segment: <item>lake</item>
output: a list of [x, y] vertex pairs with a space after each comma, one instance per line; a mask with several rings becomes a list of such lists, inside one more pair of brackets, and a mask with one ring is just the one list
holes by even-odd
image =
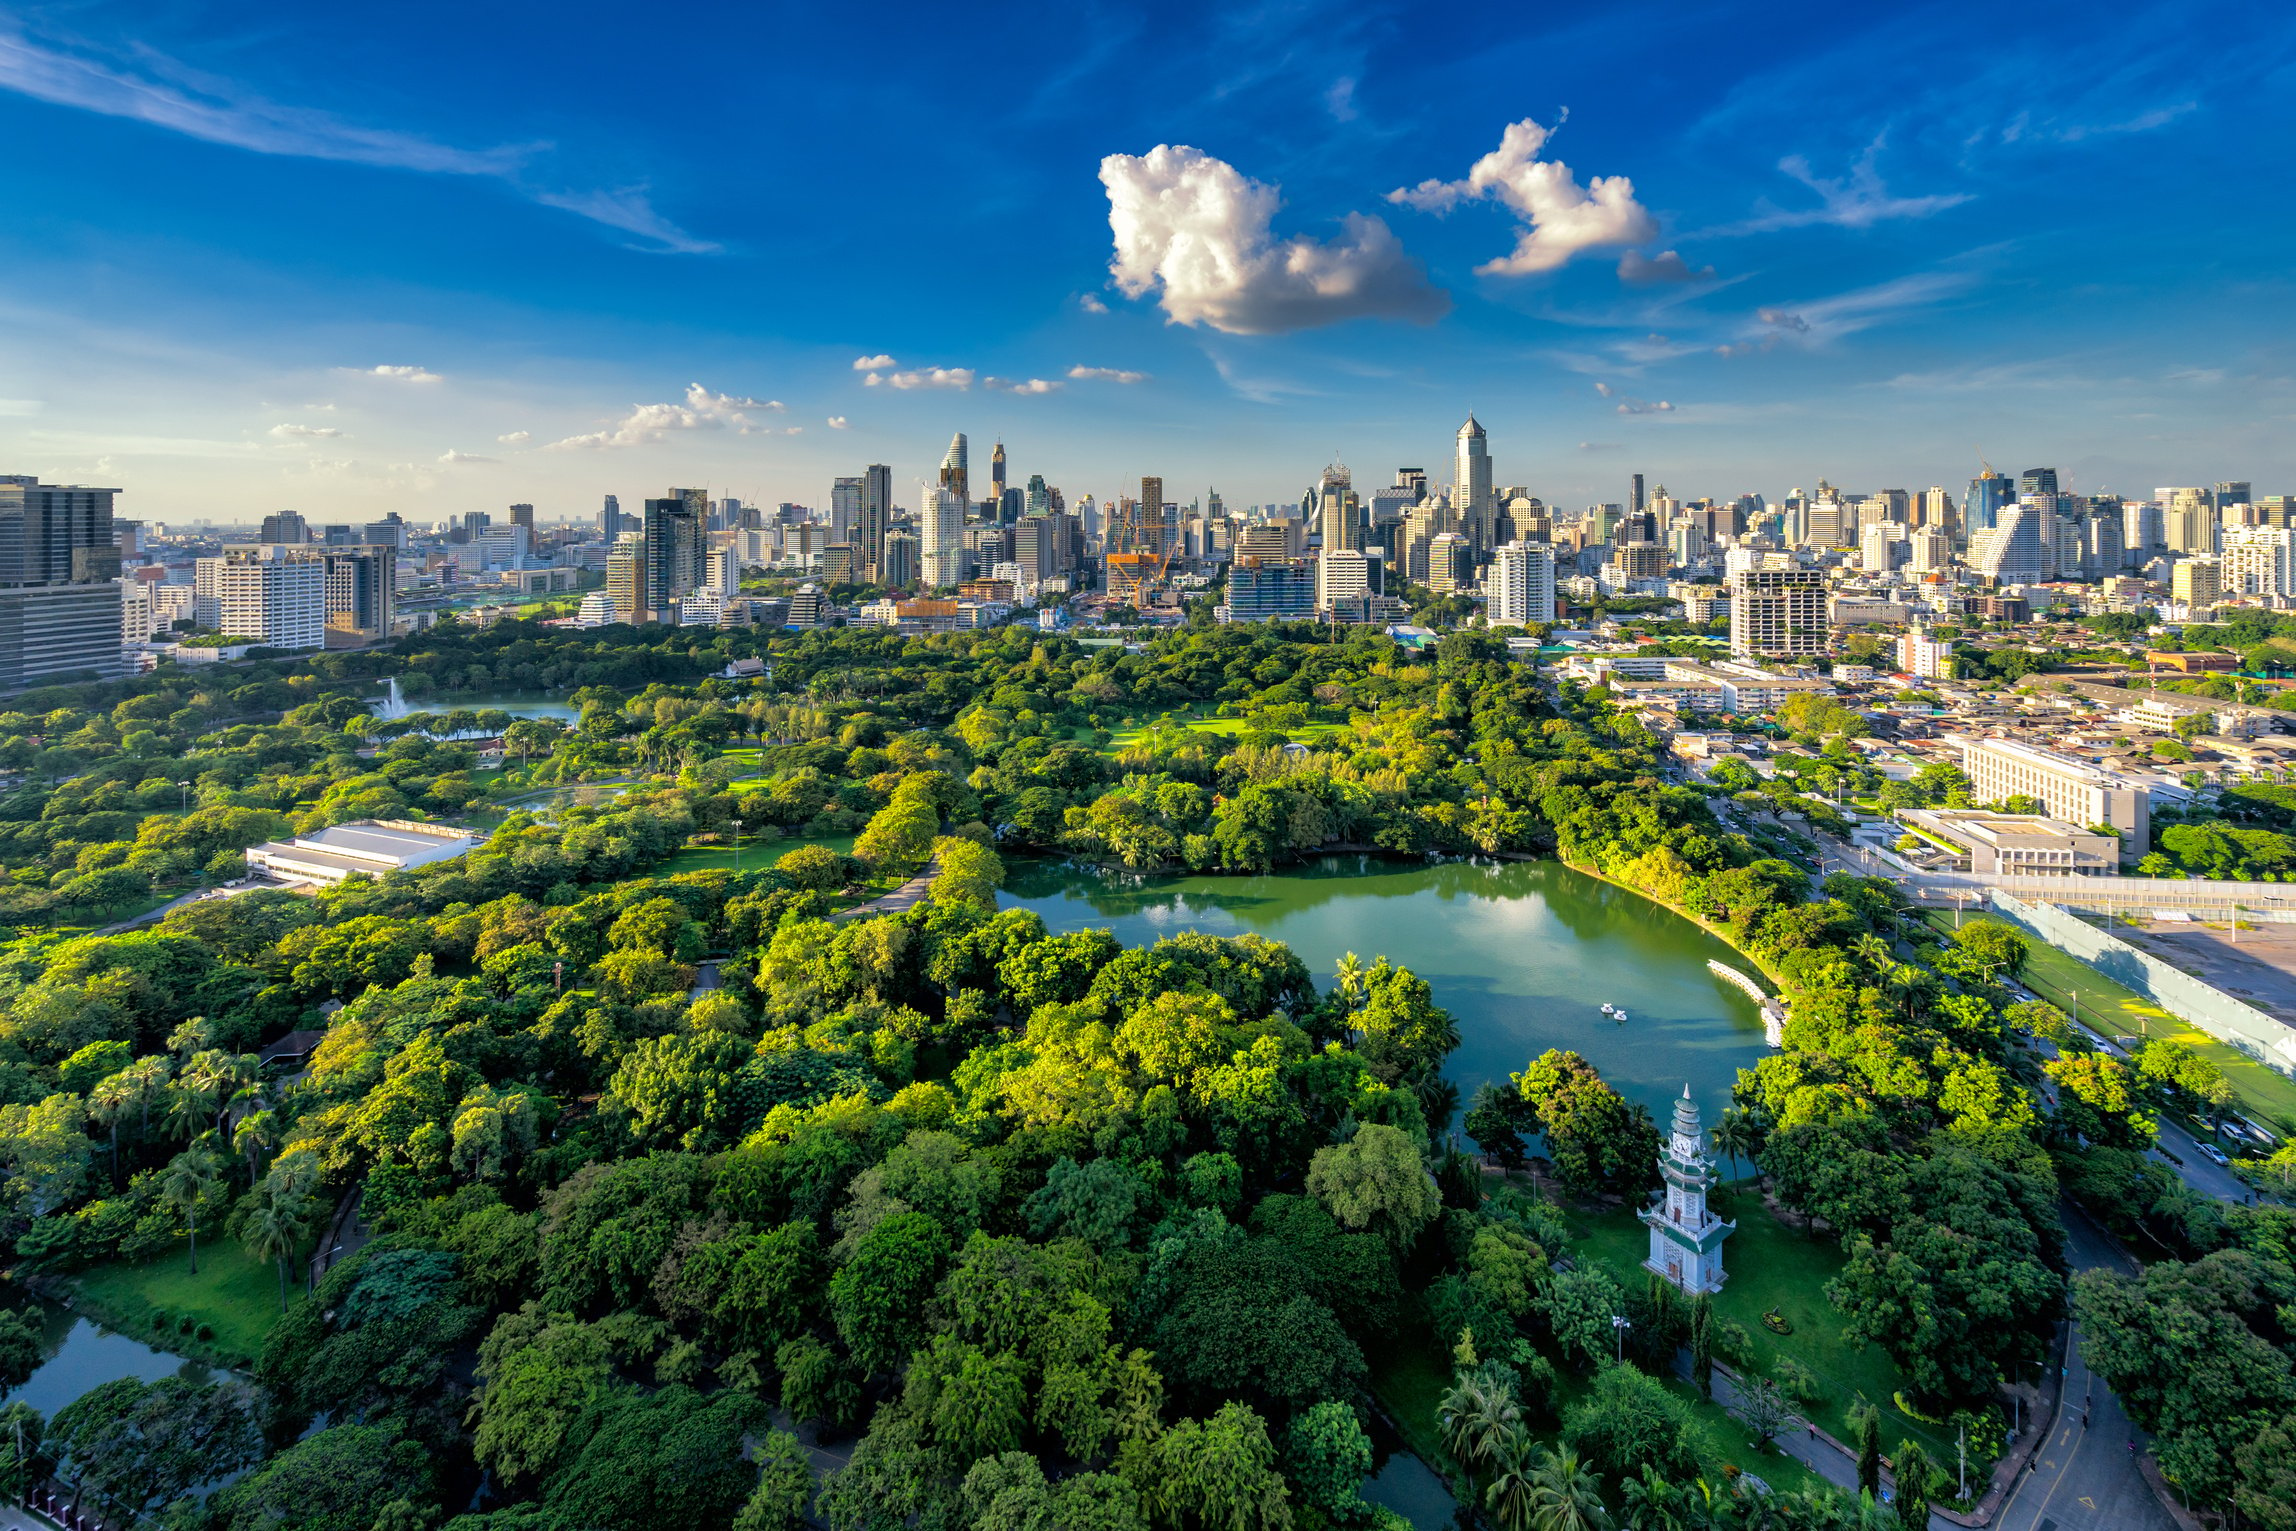
[[579, 708], [567, 700], [540, 694], [518, 693], [426, 697], [409, 700], [403, 697], [396, 677], [387, 681], [384, 695], [377, 699], [373, 712], [378, 719], [394, 720], [419, 711], [440, 714], [461, 710], [473, 711], [500, 710], [516, 718], [547, 718], [571, 725], [579, 720]]
[[43, 1361], [24, 1385], [9, 1395], [9, 1401], [22, 1401], [47, 1416], [101, 1384], [129, 1375], [148, 1382], [179, 1374], [200, 1383], [228, 1375], [206, 1365], [150, 1346], [137, 1339], [105, 1328], [52, 1302], [41, 1302]]
[[[1647, 1105], [1661, 1122], [1687, 1083], [1710, 1124], [1728, 1103], [1736, 1072], [1766, 1055], [1762, 1026], [1754, 1002], [1705, 968], [1709, 958], [1748, 967], [1727, 945], [1663, 907], [1555, 861], [1410, 863], [1337, 854], [1267, 877], [1143, 876], [1072, 863], [1011, 862], [1002, 904], [1033, 909], [1054, 932], [1105, 926], [1127, 945], [1144, 945], [1186, 928], [1224, 936], [1254, 932], [1289, 944], [1326, 990], [1339, 955], [1354, 950], [1367, 965], [1382, 954], [1421, 975], [1457, 1019], [1463, 1040], [1445, 1070], [1465, 1101], [1485, 1081], [1501, 1082], [1547, 1048], [1577, 1050], [1624, 1096]], [[1628, 1012], [1623, 1024], [1600, 1011], [1606, 1001]]]

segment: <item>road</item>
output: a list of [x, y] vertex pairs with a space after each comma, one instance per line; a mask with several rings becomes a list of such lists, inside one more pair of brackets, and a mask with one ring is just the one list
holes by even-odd
[[[1994, 1531], [2176, 1531], [2176, 1524], [2139, 1470], [2139, 1454], [2147, 1445], [2104, 1383], [2092, 1376], [2079, 1353], [2079, 1332], [2076, 1324], [2069, 1358], [2064, 1410], [2032, 1468], [2008, 1498], [1994, 1524]], [[2082, 1215], [2068, 1207], [2066, 1217], [2071, 1262], [2075, 1270], [2106, 1268], [2133, 1274], [2137, 1265]]]

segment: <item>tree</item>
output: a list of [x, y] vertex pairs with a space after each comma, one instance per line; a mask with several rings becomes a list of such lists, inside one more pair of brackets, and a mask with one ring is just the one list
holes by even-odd
[[0, 1397], [26, 1382], [44, 1361], [40, 1313], [36, 1307], [28, 1307], [20, 1313], [0, 1308]]
[[1612, 1484], [1624, 1483], [1650, 1465], [1672, 1476], [1687, 1476], [1694, 1468], [1694, 1459], [1685, 1441], [1690, 1422], [1687, 1408], [1663, 1384], [1631, 1365], [1610, 1364], [1601, 1370], [1589, 1395], [1565, 1414], [1561, 1436], [1563, 1443], [1582, 1458], [1588, 1467]]
[[1322, 1514], [1330, 1525], [1343, 1526], [1360, 1523], [1369, 1511], [1357, 1492], [1372, 1471], [1373, 1446], [1350, 1404], [1328, 1399], [1295, 1416], [1286, 1436], [1285, 1464], [1291, 1481], [1307, 1505]]
[[1395, 966], [1382, 956], [1362, 978], [1363, 1005], [1352, 1017], [1358, 1049], [1381, 1082], [1410, 1084], [1439, 1071], [1445, 1058], [1459, 1045], [1460, 1035], [1455, 1019], [1433, 1001], [1431, 985], [1407, 968]]
[[1776, 1437], [1794, 1422], [1794, 1416], [1781, 1390], [1772, 1379], [1744, 1372], [1739, 1379], [1738, 1400], [1732, 1411], [1750, 1430], [1756, 1450], [1767, 1450]]
[[1573, 1051], [1549, 1050], [1513, 1078], [1520, 1096], [1546, 1137], [1549, 1157], [1564, 1183], [1582, 1194], [1638, 1195], [1655, 1179], [1661, 1139], [1646, 1107], [1626, 1103], [1589, 1062]]
[[1571, 1449], [1567, 1447], [1546, 1453], [1532, 1479], [1530, 1531], [1605, 1531], [1610, 1522], [1596, 1482]]
[[1752, 1158], [1759, 1151], [1760, 1135], [1751, 1116], [1744, 1109], [1733, 1107], [1724, 1111], [1712, 1132], [1712, 1141], [1715, 1149], [1729, 1157], [1733, 1168], [1733, 1179], [1737, 1178], [1738, 1162], [1741, 1156]]
[[286, 1448], [216, 1496], [215, 1503], [226, 1531], [267, 1531], [289, 1523], [302, 1531], [371, 1531], [389, 1517], [403, 1522], [414, 1515], [413, 1500], [428, 1500], [432, 1487], [432, 1453], [420, 1443], [403, 1435], [394, 1423], [335, 1423]]
[[780, 1430], [771, 1430], [750, 1449], [750, 1456], [760, 1467], [758, 1483], [734, 1521], [734, 1531], [801, 1531], [815, 1487], [809, 1460], [796, 1438]]
[[1044, 1186], [1028, 1198], [1026, 1209], [1032, 1233], [1039, 1237], [1065, 1235], [1080, 1238], [1100, 1250], [1112, 1250], [1129, 1242], [1133, 1220], [1153, 1194], [1130, 1169], [1117, 1159], [1097, 1158], [1082, 1164], [1064, 1157], [1052, 1166]]
[[1858, 1491], [1869, 1498], [1879, 1500], [1882, 1456], [1881, 1415], [1879, 1408], [1869, 1401], [1860, 1401], [1851, 1411], [1851, 1423], [1857, 1450]]
[[1399, 1252], [1408, 1250], [1423, 1227], [1441, 1210], [1441, 1193], [1409, 1136], [1395, 1127], [1375, 1123], [1361, 1126], [1351, 1140], [1317, 1149], [1311, 1161], [1306, 1182], [1309, 1190], [1340, 1224], [1350, 1229], [1373, 1231]]
[[1513, 1389], [1495, 1374], [1478, 1370], [1462, 1373], [1438, 1401], [1437, 1417], [1445, 1448], [1471, 1476], [1494, 1467], [1510, 1436], [1520, 1432], [1520, 1409]]
[[220, 1166], [217, 1157], [203, 1147], [195, 1147], [175, 1156], [162, 1176], [161, 1197], [167, 1206], [185, 1216], [189, 1229], [190, 1273], [197, 1275], [197, 1216], [200, 1201], [215, 1184]]
[[889, 1371], [899, 1366], [922, 1341], [925, 1331], [924, 1309], [950, 1252], [948, 1234], [932, 1218], [917, 1212], [901, 1212], [881, 1220], [863, 1239], [850, 1260], [829, 1283], [829, 1304], [835, 1324], [859, 1365], [866, 1371]]
[[286, 1262], [297, 1253], [310, 1230], [318, 1205], [312, 1190], [316, 1177], [317, 1161], [304, 1150], [304, 1158], [289, 1154], [278, 1161], [242, 1217], [241, 1239], [251, 1256], [274, 1262], [278, 1272], [282, 1313], [287, 1310]]
[[1929, 1491], [1934, 1472], [1933, 1464], [1920, 1444], [1910, 1439], [1902, 1439], [1893, 1463], [1896, 1514], [1903, 1531], [1929, 1531]]
[[43, 1444], [65, 1481], [83, 1485], [133, 1515], [145, 1514], [178, 1498], [199, 1483], [228, 1476], [258, 1459], [262, 1443], [250, 1414], [235, 1390], [171, 1375], [150, 1383], [131, 1377], [101, 1384], [56, 1413]]
[[1167, 1515], [1176, 1520], [1185, 1517], [1211, 1531], [1288, 1531], [1291, 1520], [1284, 1481], [1275, 1468], [1276, 1453], [1261, 1417], [1241, 1402], [1229, 1402], [1208, 1420], [1182, 1419], [1157, 1440], [1155, 1491]]

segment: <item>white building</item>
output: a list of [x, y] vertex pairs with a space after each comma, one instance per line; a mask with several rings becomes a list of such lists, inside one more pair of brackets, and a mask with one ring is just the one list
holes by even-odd
[[1815, 569], [1751, 569], [1740, 572], [1733, 587], [1731, 610], [1731, 647], [1734, 655], [1816, 655], [1826, 651], [1830, 638], [1824, 575]]
[[922, 485], [918, 529], [922, 584], [929, 589], [954, 587], [963, 580], [965, 554], [964, 535], [965, 503], [955, 492], [937, 485]]
[[618, 620], [613, 597], [603, 590], [589, 592], [584, 595], [578, 609], [576, 625], [582, 628], [594, 628], [611, 624]]
[[1692, 1296], [1720, 1292], [1727, 1278], [1722, 1253], [1723, 1243], [1735, 1230], [1735, 1224], [1716, 1217], [1707, 1206], [1707, 1192], [1718, 1180], [1707, 1153], [1699, 1113], [1686, 1085], [1682, 1098], [1675, 1102], [1671, 1132], [1657, 1164], [1663, 1181], [1660, 1199], [1641, 1213], [1650, 1241], [1645, 1267]]
[[1359, 599], [1369, 592], [1369, 560], [1361, 550], [1353, 548], [1328, 548], [1317, 557], [1315, 568], [1317, 610], [1329, 612], [1343, 602]]
[[482, 843], [480, 837], [443, 825], [395, 820], [357, 822], [335, 825], [291, 840], [262, 843], [246, 851], [248, 863], [283, 882], [320, 885], [338, 883], [352, 875], [378, 876], [457, 857]]
[[1943, 680], [1953, 678], [1952, 643], [1932, 638], [1925, 630], [1915, 629], [1900, 636], [1896, 643], [1896, 660], [1899, 670], [1924, 680]]
[[227, 636], [244, 638], [262, 646], [285, 649], [318, 649], [324, 646], [327, 613], [326, 568], [323, 555], [294, 554], [275, 558], [228, 557], [214, 570], [219, 631]]
[[2079, 826], [2109, 825], [2121, 835], [2121, 859], [2133, 862], [2149, 850], [2149, 789], [2144, 784], [2077, 759], [2029, 745], [1997, 738], [1971, 739], [1962, 739], [1962, 768], [1971, 781], [1973, 798], [1980, 803], [2000, 803], [2019, 796], [2036, 799], [2051, 818]]
[[2283, 598], [2296, 593], [2296, 529], [2245, 525], [2223, 532], [2220, 560], [2220, 594]]
[[2003, 584], [2032, 584], [2054, 576], [2054, 555], [2045, 543], [2044, 512], [2032, 503], [2002, 508], [1996, 525], [1972, 538], [1969, 562], [1973, 572]]
[[1487, 620], [1494, 625], [1551, 624], [1555, 619], [1555, 567], [1552, 547], [1542, 544], [1513, 541], [1495, 549], [1485, 580]]

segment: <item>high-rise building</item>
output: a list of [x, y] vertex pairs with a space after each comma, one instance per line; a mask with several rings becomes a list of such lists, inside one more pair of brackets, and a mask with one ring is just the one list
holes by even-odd
[[[1024, 493], [1023, 515], [1027, 519], [1039, 518], [1052, 513], [1052, 492], [1041, 474], [1030, 475]], [[997, 466], [1002, 469], [1001, 457]]]
[[962, 508], [970, 509], [969, 477], [969, 452], [967, 438], [962, 432], [954, 433], [939, 470], [938, 485], [953, 494]]
[[1436, 595], [1462, 593], [1472, 588], [1474, 577], [1474, 549], [1468, 538], [1457, 532], [1443, 532], [1432, 538], [1427, 547], [1427, 588]]
[[1824, 574], [1816, 569], [1746, 569], [1736, 576], [1731, 605], [1731, 649], [1737, 656], [1799, 656], [1825, 653], [1830, 638]]
[[1629, 512], [1639, 514], [1645, 510], [1645, 486], [1644, 475], [1638, 472], [1631, 475]]
[[2253, 503], [2252, 486], [2249, 481], [2220, 481], [2214, 485], [2213, 495], [2219, 508], [2236, 504], [2244, 505]]
[[1492, 467], [1485, 430], [1471, 414], [1457, 432], [1454, 501], [1461, 529], [1473, 554], [1485, 553], [1490, 546], [1492, 510]]
[[309, 526], [300, 513], [290, 510], [265, 515], [261, 526], [258, 541], [265, 544], [301, 544], [311, 541]]
[[2051, 519], [2037, 503], [2023, 499], [2000, 512], [1992, 529], [1973, 535], [1969, 558], [1971, 571], [2004, 585], [2037, 583], [2055, 576], [2053, 546], [2046, 540], [2045, 522]]
[[612, 598], [615, 622], [634, 624], [646, 621], [645, 555], [642, 532], [624, 531], [610, 549], [606, 564], [606, 592]]
[[2217, 550], [2218, 520], [2210, 491], [2197, 487], [2164, 487], [2156, 489], [2155, 498], [2159, 502], [2166, 543], [2171, 550], [2196, 555], [2210, 554]]
[[2216, 606], [2222, 593], [2220, 564], [2215, 557], [2198, 557], [2179, 560], [2171, 569], [2170, 590], [2171, 601], [2186, 608], [2188, 616]]
[[1926, 630], [1917, 627], [1898, 637], [1896, 644], [1896, 660], [1898, 669], [1919, 679], [1940, 680], [1953, 678], [1952, 646], [1950, 642], [1933, 638]]
[[906, 530], [896, 529], [887, 532], [882, 544], [876, 582], [890, 589], [906, 589], [920, 584], [922, 564], [920, 538]]
[[121, 562], [112, 513], [117, 489], [42, 484], [34, 475], [0, 475], [0, 693], [12, 693], [55, 680], [115, 678], [122, 673], [123, 593], [118, 580]]
[[2122, 504], [2123, 545], [2135, 562], [2140, 564], [2167, 546], [2162, 507], [2150, 501], [2127, 501]]
[[2285, 597], [2296, 593], [2296, 530], [2257, 526], [2241, 528], [2225, 532], [2220, 561], [2221, 594], [2272, 597]]
[[1936, 528], [1951, 536], [1956, 528], [1957, 514], [1951, 495], [1941, 486], [1933, 486], [1920, 492], [1914, 503], [1912, 525], [1918, 528]]
[[1989, 467], [1970, 483], [1964, 506], [1964, 520], [1967, 534], [1972, 540], [1979, 533], [1991, 530], [1996, 526], [2000, 512], [2016, 501], [2016, 483]]
[[332, 647], [359, 647], [385, 640], [392, 635], [397, 587], [397, 556], [394, 550], [377, 547], [329, 548], [321, 555], [325, 572], [325, 645]]
[[2060, 492], [2057, 470], [2053, 468], [2028, 468], [2020, 475], [2019, 495], [2054, 495]]
[[1324, 469], [1316, 490], [1316, 509], [1322, 549], [1327, 553], [1337, 550], [1362, 550], [1364, 543], [1361, 507], [1352, 486], [1351, 475], [1346, 467], [1335, 464]]
[[[999, 438], [993, 445], [991, 463], [991, 486], [992, 496], [1001, 502], [1006, 492], [1008, 463], [1004, 446]], [[1042, 484], [1041, 476], [1036, 476], [1031, 483]]]
[[324, 646], [328, 611], [328, 571], [325, 554], [297, 552], [271, 557], [232, 555], [223, 559], [215, 580], [220, 610], [219, 627], [226, 636], [277, 649], [318, 649]]
[[696, 508], [689, 491], [673, 490], [669, 496], [644, 501], [643, 527], [642, 612], [638, 620], [667, 623], [677, 622], [676, 602], [701, 586], [706, 538], [704, 527], [706, 509]]
[[1867, 572], [1887, 573], [1895, 569], [1901, 554], [1907, 547], [1898, 537], [1904, 528], [1885, 522], [1879, 522], [1864, 527], [1860, 534], [1860, 567]]
[[1525, 625], [1555, 621], [1555, 571], [1553, 551], [1549, 546], [1516, 541], [1495, 548], [1485, 582], [1487, 620], [1494, 625]]
[[1311, 616], [1316, 608], [1315, 580], [1305, 560], [1270, 559], [1232, 565], [1229, 571], [1224, 602], [1219, 609], [1222, 621], [1249, 622]]
[[1360, 549], [1344, 547], [1336, 548], [1326, 547], [1318, 556], [1315, 569], [1316, 605], [1318, 610], [1328, 612], [1349, 601], [1358, 601], [1371, 590], [1369, 561]]
[[883, 542], [891, 527], [892, 498], [890, 466], [882, 464], [869, 464], [862, 475], [856, 522], [853, 531], [853, 541], [859, 549], [864, 570], [870, 579], [876, 580], [880, 573]]
[[382, 520], [368, 523], [363, 527], [359, 545], [387, 546], [395, 550], [403, 550], [407, 545], [406, 525], [398, 512], [388, 512]]
[[742, 564], [738, 551], [730, 547], [708, 549], [705, 558], [705, 573], [704, 588], [729, 601], [739, 594]]
[[1952, 549], [1951, 539], [1944, 530], [1936, 527], [1924, 527], [1913, 532], [1908, 544], [1910, 556], [1907, 564], [1914, 573], [1929, 573], [1945, 571], [1950, 565]]
[[[965, 525], [966, 502], [960, 490], [945, 484], [920, 486], [923, 498], [919, 515], [918, 537], [923, 583], [933, 589], [952, 588], [964, 579]], [[950, 470], [944, 465], [944, 479]]]
[[510, 525], [526, 527], [530, 533], [535, 529], [535, 509], [531, 503], [517, 503], [509, 506]]
[[610, 549], [625, 529], [625, 518], [619, 504], [618, 495], [606, 494], [603, 499], [599, 520], [600, 536]]

